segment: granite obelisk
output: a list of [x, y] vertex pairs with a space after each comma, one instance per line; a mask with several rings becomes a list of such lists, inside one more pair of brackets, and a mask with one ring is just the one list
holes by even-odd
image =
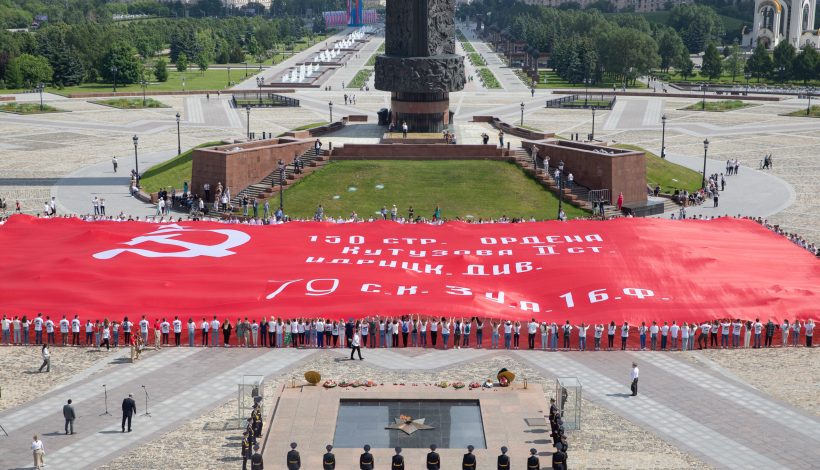
[[386, 5], [385, 54], [377, 57], [375, 65], [375, 89], [391, 92], [392, 121], [399, 127], [406, 121], [411, 132], [441, 132], [449, 123], [449, 93], [463, 89], [465, 82], [463, 57], [455, 53], [455, 26], [454, 22], [455, 0], [388, 0]]

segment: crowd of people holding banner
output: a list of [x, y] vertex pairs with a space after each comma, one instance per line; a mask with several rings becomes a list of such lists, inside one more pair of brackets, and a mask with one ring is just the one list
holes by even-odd
[[[621, 324], [581, 324], [529, 321], [407, 315], [399, 317], [370, 316], [357, 320], [335, 320], [319, 318], [305, 318], [219, 319], [215, 316], [197, 321], [190, 317], [184, 324], [177, 316], [171, 321], [165, 318], [151, 322], [144, 316], [135, 324], [126, 316], [121, 320], [85, 320], [85, 328], [77, 314], [70, 321], [66, 314], [56, 322], [47, 315], [39, 314], [31, 320], [26, 316], [11, 316], [4, 314], [1, 321], [3, 345], [55, 345], [100, 348], [119, 347], [121, 333], [126, 347], [134, 343], [150, 344], [153, 336], [155, 348], [183, 345], [182, 332], [187, 330], [187, 346], [218, 347], [318, 348], [323, 349], [350, 347], [355, 332], [359, 335], [361, 346], [367, 348], [399, 348], [414, 347], [438, 349], [485, 348], [485, 331], [490, 340], [490, 349], [537, 349], [554, 351], [631, 349], [669, 351], [699, 349], [719, 348], [724, 349], [774, 347], [779, 343], [781, 347], [799, 347], [801, 336], [806, 347], [812, 347], [814, 321], [784, 320], [779, 325], [771, 321], [728, 319], [694, 322], [643, 322], [639, 325]], [[592, 336], [591, 348], [586, 340]], [[85, 333], [81, 342], [81, 328]], [[527, 346], [521, 345], [523, 336]]]

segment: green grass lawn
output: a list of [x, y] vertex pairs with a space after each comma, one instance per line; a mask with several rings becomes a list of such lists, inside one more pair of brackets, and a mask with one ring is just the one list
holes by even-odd
[[597, 100], [591, 99], [585, 100], [583, 98], [568, 102], [562, 103], [562, 107], [570, 107], [568, 108], [577, 107], [583, 107], [585, 106], [592, 107], [592, 106], [600, 108], [601, 107], [609, 107], [612, 101], [608, 100]]
[[614, 146], [623, 149], [637, 150], [645, 153], [647, 165], [647, 184], [654, 188], [656, 184], [661, 185], [661, 192], [671, 194], [677, 189], [686, 189], [691, 192], [701, 187], [702, 178], [700, 173], [679, 165], [670, 162], [640, 147], [626, 144], [619, 144]]
[[146, 98], [144, 102], [142, 98], [117, 98], [107, 100], [93, 101], [93, 103], [121, 109], [133, 109], [156, 108], [167, 108], [170, 107], [161, 102], [152, 98]]
[[706, 101], [704, 106], [702, 102], [694, 103], [682, 109], [686, 110], [693, 111], [721, 112], [745, 108], [755, 105], [738, 100], [719, 100], [717, 101]]
[[[286, 211], [291, 217], [312, 217], [318, 204], [323, 204], [326, 215], [347, 216], [354, 211], [361, 217], [375, 216], [383, 205], [390, 209], [394, 203], [406, 217], [408, 207], [412, 205], [417, 215], [430, 219], [436, 206], [440, 206], [444, 217], [450, 219], [470, 216], [474, 219], [506, 216], [511, 217], [535, 217], [540, 220], [557, 217], [557, 198], [523, 173], [521, 169], [512, 163], [493, 161], [371, 161], [331, 162], [321, 170], [309, 175], [286, 190], [284, 196]], [[587, 216], [587, 212], [569, 205], [564, 205], [568, 218]]]
[[329, 124], [329, 122], [325, 121], [321, 121], [323, 122], [317, 122], [308, 124], [292, 129], [292, 131], [297, 131], [313, 129], [314, 128], [323, 126]]
[[370, 57], [366, 63], [365, 65], [368, 66], [372, 67], [376, 65], [375, 64], [377, 56], [382, 55], [383, 55], [383, 53], [379, 53], [377, 52], [370, 56]]
[[358, 71], [351, 81], [347, 84], [346, 88], [351, 89], [359, 89], [363, 87], [367, 82], [372, 74], [373, 74], [374, 70], [369, 68], [365, 68]]
[[42, 114], [60, 112], [64, 111], [43, 103], [42, 110], [39, 103], [29, 103], [11, 102], [9, 103], [0, 104], [0, 112], [4, 112], [22, 114]]
[[812, 105], [808, 113], [803, 109], [789, 113], [783, 115], [785, 116], [802, 117], [820, 117], [820, 105]]
[[481, 68], [477, 70], [477, 71], [485, 87], [489, 89], [497, 89], [502, 87], [494, 75], [489, 68]]
[[[154, 166], [143, 173], [140, 182], [140, 186], [143, 191], [149, 193], [157, 192], [161, 189], [171, 187], [182, 189], [184, 181], [190, 181], [192, 173], [192, 149], [185, 152], [167, 161]], [[196, 147], [197, 148], [221, 145], [222, 141], [215, 141], [202, 144]]]
[[[183, 90], [183, 78], [184, 80], [184, 90], [216, 90], [225, 89], [228, 84], [228, 69], [209, 69], [203, 73], [198, 70], [189, 70], [185, 72], [169, 71], [169, 79], [165, 82], [150, 81], [145, 90], [149, 93], [155, 91], [178, 91]], [[76, 86], [64, 87], [63, 89], [47, 88], [46, 91], [63, 95], [68, 95], [74, 93], [97, 93], [114, 91], [111, 83], [87, 83]], [[117, 92], [132, 92], [136, 95], [142, 93], [142, 88], [139, 84], [117, 85]], [[244, 69], [232, 69], [231, 74], [231, 80], [237, 82], [244, 78]], [[251, 74], [259, 69], [248, 68]]]
[[469, 53], [469, 57], [470, 61], [473, 65], [474, 66], [479, 67], [483, 67], [487, 65], [485, 61], [482, 56], [478, 53], [473, 52], [475, 53]]
[[[669, 73], [657, 71], [652, 73], [666, 81], [675, 82], [704, 83], [734, 85], [740, 87], [743, 92], [745, 89], [746, 81], [742, 70], [733, 79], [731, 73], [724, 72], [720, 77], [715, 79], [704, 76], [696, 71], [694, 75], [684, 78], [679, 72]], [[814, 86], [820, 86], [820, 80], [812, 80], [805, 83], [799, 80], [784, 82], [772, 79], [761, 79], [753, 78], [748, 81], [750, 86], [761, 84], [767, 84], [773, 86], [781, 86], [785, 85], [789, 86], [803, 87], [807, 85]]]
[[[560, 77], [552, 70], [539, 70], [539, 82], [535, 88], [544, 88], [551, 89], [558, 88], [562, 89], [567, 88], [576, 88], [585, 89], [586, 85], [582, 83], [571, 84]], [[614, 85], [620, 89], [623, 85], [623, 82], [616, 82], [605, 77], [602, 81], [590, 86], [590, 88], [606, 88], [611, 89]], [[525, 75], [520, 70], [516, 70], [516, 72], [525, 84], [531, 84], [530, 78]], [[626, 88], [643, 88], [646, 86], [637, 80], [634, 86], [629, 86]]]
[[464, 41], [463, 41], [461, 45], [465, 52], [469, 54], [474, 53], [476, 52], [474, 48], [470, 42]]

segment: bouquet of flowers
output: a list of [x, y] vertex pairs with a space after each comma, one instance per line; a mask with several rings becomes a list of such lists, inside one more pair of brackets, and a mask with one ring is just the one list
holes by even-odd
[[363, 385], [361, 381], [357, 380], [355, 380], [351, 385], [352, 387], [357, 388], [362, 386]]
[[486, 388], [493, 388], [494, 385], [492, 380], [489, 378], [484, 382], [483, 387]]
[[371, 380], [367, 380], [364, 385], [367, 387], [373, 387], [377, 385], [377, 384], [375, 381]]
[[323, 387], [326, 388], [333, 388], [337, 386], [338, 385], [334, 380], [330, 379], [328, 379], [323, 383]]
[[472, 382], [469, 384], [469, 388], [472, 389], [477, 389], [481, 387], [481, 386], [482, 385], [477, 382]]
[[509, 386], [509, 381], [506, 377], [502, 376], [499, 380], [499, 383], [501, 387], [505, 387]]
[[452, 386], [454, 389], [461, 389], [465, 387], [465, 385], [464, 383], [460, 381], [457, 381], [453, 383]]
[[345, 388], [352, 386], [350, 385], [352, 384], [346, 381], [347, 380], [342, 380], [339, 384], [340, 387]]
[[441, 388], [446, 388], [450, 385], [449, 384], [447, 381], [443, 381], [437, 384], [436, 385]]

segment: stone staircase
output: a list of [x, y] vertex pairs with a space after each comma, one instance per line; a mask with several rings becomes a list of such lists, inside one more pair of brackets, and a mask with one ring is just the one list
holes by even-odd
[[[230, 204], [233, 206], [233, 213], [241, 213], [242, 209], [241, 201], [246, 195], [251, 202], [255, 198], [260, 200], [260, 207], [264, 199], [270, 198], [273, 194], [278, 192], [280, 187], [280, 179], [279, 170], [276, 169], [259, 182], [248, 186], [232, 197]], [[285, 170], [285, 179], [282, 186], [286, 187], [290, 184], [320, 168], [327, 163], [328, 158], [316, 152], [315, 148], [312, 148], [301, 155], [301, 162], [305, 165], [301, 173], [296, 173], [293, 164], [286, 165]], [[231, 211], [216, 211], [215, 213], [221, 215], [230, 215]], [[271, 213], [279, 206], [271, 203]]]
[[[559, 196], [559, 186], [557, 181], [552, 177], [557, 167], [550, 167], [546, 174], [543, 167], [534, 168], [532, 159], [528, 152], [524, 149], [518, 149], [513, 151], [511, 156], [516, 164], [521, 167], [524, 171], [535, 178], [539, 183], [557, 196]], [[589, 201], [589, 188], [580, 185], [575, 181], [571, 189], [567, 187], [566, 172], [563, 176], [563, 198], [565, 202], [577, 207], [592, 211], [593, 209], [592, 205]], [[619, 216], [623, 214], [613, 205], [605, 205], [605, 217], [611, 217]]]

